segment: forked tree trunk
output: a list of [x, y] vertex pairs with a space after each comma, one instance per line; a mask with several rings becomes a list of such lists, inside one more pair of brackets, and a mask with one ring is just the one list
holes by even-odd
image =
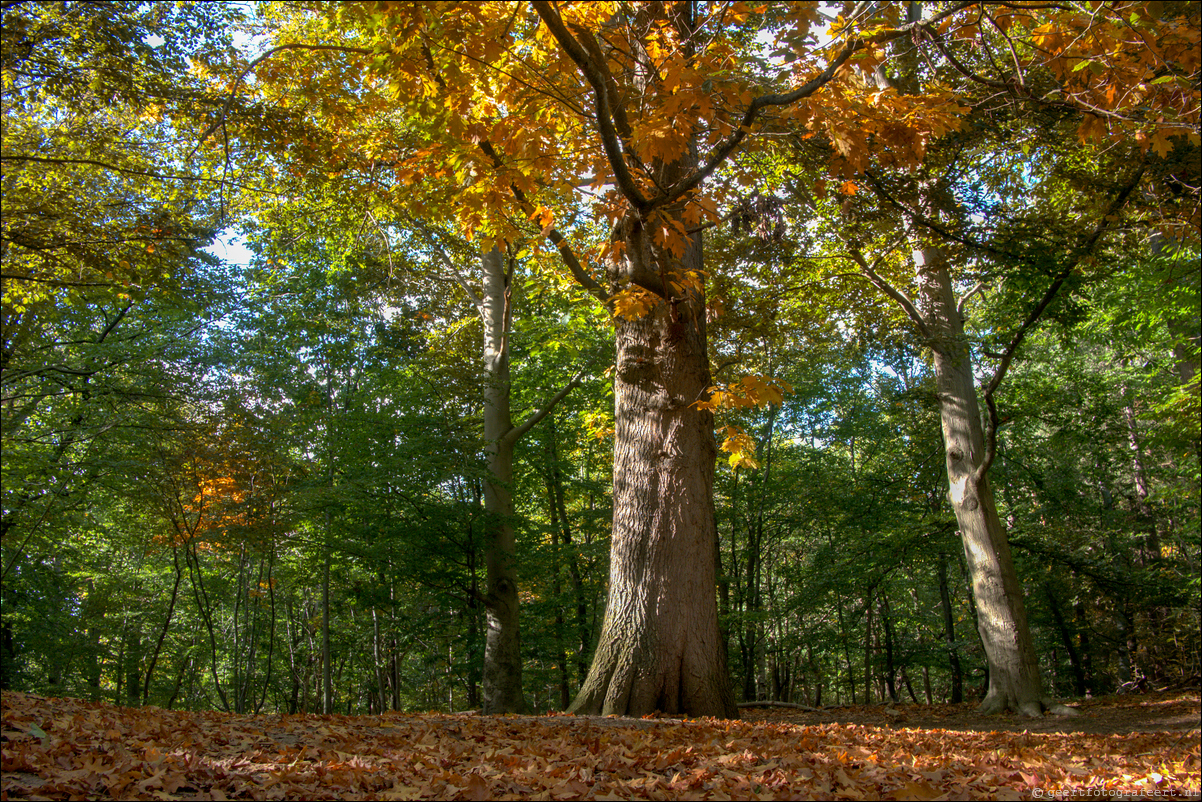
[[510, 405], [511, 388], [507, 341], [509, 310], [509, 294], [501, 251], [494, 249], [483, 255], [482, 305], [485, 382], [483, 417], [485, 448], [490, 476], [483, 487], [486, 516], [485, 549], [486, 573], [485, 608], [487, 625], [483, 676], [483, 711], [488, 714], [524, 711], [517, 580], [515, 560], [515, 537], [511, 519], [513, 508], [511, 492], [515, 438], [507, 437], [513, 429]]
[[[655, 712], [696, 716], [735, 717], [737, 713], [718, 622], [714, 542], [716, 535], [712, 495], [716, 450], [711, 412], [692, 406], [706, 396], [711, 380], [708, 363], [703, 290], [691, 290], [658, 302], [650, 312], [636, 320], [617, 320], [617, 365], [615, 388], [614, 512], [608, 599], [599, 643], [588, 677], [569, 711], [576, 713], [638, 716]], [[661, 267], [663, 276], [701, 268], [701, 235], [694, 235], [679, 261], [650, 247], [637, 228], [626, 235], [626, 258]]]
[[515, 427], [512, 420], [508, 336], [511, 317], [509, 275], [506, 271], [502, 253], [494, 247], [482, 257], [482, 295], [476, 301], [483, 323], [483, 363], [485, 374], [483, 430], [489, 475], [484, 484], [486, 589], [483, 597], [487, 626], [482, 677], [483, 711], [488, 714], [525, 712], [527, 707], [522, 688], [522, 658], [520, 645], [519, 606], [512, 493], [514, 449], [520, 438], [542, 419], [577, 385], [579, 377], [574, 378], [542, 407]]
[[913, 251], [919, 279], [919, 294], [933, 353], [951, 503], [963, 541], [978, 617], [978, 628], [988, 662], [990, 687], [978, 710], [984, 713], [996, 713], [1007, 709], [1033, 716], [1041, 716], [1045, 708], [1058, 713], [1071, 712], [1045, 696], [1025, 610], [1022, 588], [1017, 576], [1007, 538], [997, 512], [987, 473], [978, 476], [978, 470], [985, 456], [985, 440], [970, 354], [952, 287], [946, 258], [938, 248], [920, 247]]

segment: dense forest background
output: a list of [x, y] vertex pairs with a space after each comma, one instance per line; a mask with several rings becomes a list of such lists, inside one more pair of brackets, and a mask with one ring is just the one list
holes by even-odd
[[[433, 108], [456, 87], [427, 78], [423, 106], [361, 80], [381, 19], [299, 2], [259, 6], [117, 2], [3, 4], [3, 570], [0, 687], [186, 710], [363, 712], [479, 709], [484, 658], [490, 452], [484, 426], [497, 377], [480, 366], [489, 275], [481, 275], [482, 237], [500, 245], [513, 418], [533, 423], [514, 440], [511, 493], [524, 697], [535, 711], [566, 709], [586, 679], [604, 619], [614, 505], [614, 321], [641, 314], [637, 293], [607, 307], [559, 263], [554, 224], [583, 244], [609, 235], [593, 196], [552, 188], [529, 209], [514, 205], [505, 225], [478, 218], [464, 166], [426, 143], [459, 134]], [[996, 40], [922, 65], [924, 86], [942, 82], [966, 123], [926, 128], [918, 167], [873, 138], [770, 119], [759, 142], [713, 171], [714, 213], [704, 227], [709, 355], [721, 445], [713, 487], [719, 621], [737, 701], [778, 700], [808, 705], [979, 699], [988, 680], [964, 547], [951, 506], [930, 344], [882, 286], [913, 296], [908, 254], [881, 261], [922, 215], [906, 198], [908, 175], [940, 175], [942, 246], [955, 254], [966, 345], [997, 418], [991, 480], [1019, 578], [1045, 688], [1061, 698], [1197, 682], [1200, 667], [1198, 57], [1169, 56], [1128, 107], [1124, 55], [1107, 50], [1068, 69], [1056, 96], [1054, 67], [1023, 61], [1040, 92], [1018, 96], [962, 76], [1007, 49]], [[1116, 17], [1152, 42], [1197, 50], [1197, 4], [1137, 3]], [[731, 8], [725, 36], [750, 55], [792, 22], [780, 7]], [[1030, 5], [1007, 28], [1020, 43], [1042, 24], [1069, 26], [1075, 4], [929, 4], [968, 15]], [[898, 24], [898, 3], [821, 6], [838, 25]], [[1083, 111], [1069, 83], [1086, 74], [1112, 76], [1110, 116]], [[887, 89], [866, 63], [828, 87], [833, 103]], [[510, 21], [515, 52], [538, 25], [521, 4], [496, 4]], [[434, 160], [414, 180], [389, 147]], [[769, 87], [767, 60], [746, 56], [746, 79]], [[247, 263], [215, 257], [217, 241], [244, 243]], [[1186, 111], [1157, 100], [1153, 91], [1176, 88]], [[713, 73], [708, 92], [721, 93], [733, 78]]]

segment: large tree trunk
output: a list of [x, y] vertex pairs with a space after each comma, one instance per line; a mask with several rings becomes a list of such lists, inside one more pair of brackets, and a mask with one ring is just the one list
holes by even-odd
[[1008, 541], [997, 512], [987, 474], [977, 475], [985, 454], [985, 441], [970, 355], [944, 255], [938, 248], [920, 247], [913, 252], [919, 278], [919, 291], [933, 350], [951, 503], [961, 534], [979, 618], [978, 626], [989, 667], [989, 687], [979, 711], [991, 714], [1008, 709], [1037, 717], [1046, 707], [1058, 713], [1068, 710], [1046, 698], [1027, 621], [1022, 589], [1016, 573]]
[[[693, 716], [737, 716], [723, 642], [719, 633], [716, 592], [715, 525], [712, 495], [716, 449], [711, 412], [692, 406], [706, 397], [711, 380], [708, 364], [703, 290], [699, 288], [661, 298], [643, 318], [617, 321], [617, 366], [615, 389], [614, 515], [608, 600], [599, 644], [588, 677], [569, 710], [575, 712], [642, 716], [656, 711]], [[637, 273], [639, 263], [658, 266], [660, 275], [670, 277], [701, 268], [701, 235], [692, 235], [685, 254], [678, 261], [648, 245], [637, 223], [627, 225], [625, 260], [637, 263], [625, 272]]]

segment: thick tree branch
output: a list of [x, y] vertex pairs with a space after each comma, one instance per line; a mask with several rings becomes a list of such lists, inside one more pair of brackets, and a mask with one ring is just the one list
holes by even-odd
[[577, 25], [571, 25], [578, 36], [580, 43], [588, 53], [597, 69], [607, 94], [607, 100], [617, 133], [626, 143], [633, 139], [633, 129], [628, 118], [618, 90], [616, 82], [608, 68], [604, 55], [597, 40], [587, 28]]
[[962, 296], [957, 306], [957, 312], [963, 320], [967, 302], [975, 295], [983, 292], [987, 286], [986, 282], [982, 281], [976, 284], [967, 292]]
[[[556, 247], [562, 260], [578, 283], [603, 304], [608, 304], [610, 296], [598, 282], [589, 275], [565, 237], [557, 229], [550, 227], [545, 230], [544, 234]], [[489, 141], [483, 139], [478, 143], [481, 150], [493, 161], [494, 167], [499, 168], [503, 165], [500, 156]], [[529, 215], [533, 212], [533, 205], [519, 187], [511, 183], [510, 188], [524, 212]]]
[[[748, 107], [736, 131], [726, 140], [717, 146], [703, 166], [651, 201], [652, 207], [668, 204], [680, 198], [698, 186], [721, 165], [751, 132], [752, 127], [766, 108], [791, 105], [815, 93], [833, 78], [837, 70], [853, 55], [868, 44], [879, 44], [909, 35], [915, 30], [937, 24], [946, 18], [974, 4], [976, 0], [963, 0], [929, 20], [912, 23], [881, 33], [868, 40], [857, 38], [849, 39], [840, 52], [821, 74], [797, 89], [785, 94], [767, 94], [754, 98]], [[865, 5], [861, 3], [852, 17]]]
[[570, 33], [551, 3], [546, 0], [534, 0], [532, 5], [559, 45], [569, 57], [581, 70], [594, 93], [598, 129], [607, 158], [614, 171], [615, 182], [625, 198], [642, 216], [653, 207], [640, 191], [626, 162], [623, 148], [616, 130], [614, 113], [610, 106], [609, 97], [604, 76], [587, 51]]
[[820, 75], [790, 93], [763, 95], [753, 99], [734, 133], [715, 148], [704, 165], [653, 200], [654, 205], [664, 205], [678, 199], [698, 186], [721, 165], [751, 132], [751, 128], [755, 123], [763, 110], [769, 107], [790, 105], [811, 95], [831, 80], [836, 72], [862, 45], [860, 40], [856, 39], [848, 42], [839, 54]]

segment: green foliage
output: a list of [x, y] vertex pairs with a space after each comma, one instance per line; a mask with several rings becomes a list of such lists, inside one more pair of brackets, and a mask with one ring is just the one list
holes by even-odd
[[[0, 680], [6, 688], [196, 709], [307, 712], [321, 709], [323, 568], [330, 559], [331, 666], [337, 711], [477, 708], [485, 628], [481, 325], [473, 305], [480, 240], [504, 240], [512, 260], [508, 295], [515, 412], [530, 412], [577, 373], [582, 384], [518, 444], [513, 487], [527, 687], [539, 710], [557, 708], [582, 682], [603, 619], [612, 501], [612, 311], [592, 302], [540, 237], [554, 224], [580, 243], [603, 240], [618, 212], [601, 149], [580, 144], [580, 86], [529, 17], [508, 7], [454, 8], [423, 23], [356, 5], [309, 12], [290, 4], [263, 8], [254, 29], [275, 44], [310, 43], [250, 66], [231, 44], [242, 10], [219, 3], [22, 4], [6, 8], [3, 26], [3, 623]], [[710, 356], [715, 380], [774, 403], [722, 406], [716, 424], [753, 444], [717, 467], [719, 599], [731, 668], [746, 697], [832, 702], [907, 694], [927, 677], [936, 702], [951, 695], [955, 664], [979, 682], [982, 653], [949, 508], [931, 369], [897, 307], [854, 270], [849, 244], [881, 256], [880, 274], [911, 295], [914, 275], [898, 243], [920, 179], [944, 176], [946, 206], [924, 231], [954, 259], [958, 292], [982, 285], [965, 306], [976, 364], [990, 366], [1056, 274], [1075, 266], [997, 395], [1002, 421], [993, 480], [1014, 544], [1038, 649], [1059, 693], [1106, 692], [1140, 676], [1168, 685], [1198, 672], [1199, 542], [1198, 260], [1196, 246], [1149, 232], [1187, 218], [1198, 148], [1139, 117], [1143, 138], [1086, 127], [1073, 107], [997, 96], [943, 65], [937, 79], [955, 87], [912, 100], [871, 90], [850, 70], [827, 99], [761, 122], [774, 132], [713, 173], [707, 197], [681, 200], [706, 234]], [[679, 92], [649, 95], [630, 149], [648, 160], [669, 155], [682, 119], [705, 126], [708, 149], [730, 131], [744, 91], [778, 89], [770, 62], [748, 57], [743, 75], [682, 71], [665, 43], [659, 66]], [[782, 54], [813, 56], [799, 26], [807, 4], [780, 5], [723, 31], [717, 45], [748, 49], [760, 30], [780, 30]], [[234, 223], [254, 254], [245, 270], [222, 265], [202, 251], [220, 228]], [[1137, 159], [1147, 178], [1122, 218], [1089, 242]], [[1039, 87], [1059, 74], [1025, 44], [1040, 20], [1014, 21], [1016, 50]], [[1083, 67], [1068, 86], [1081, 99], [1103, 93]], [[486, 132], [509, 160], [499, 169], [478, 146]], [[1175, 10], [1163, 46], [1189, 40]], [[571, 10], [590, 25], [602, 7], [582, 3]], [[464, 44], [411, 57], [452, 34]], [[950, 595], [951, 640], [945, 628], [941, 576]], [[904, 131], [889, 117], [913, 113], [916, 127]], [[980, 70], [988, 59], [973, 50], [961, 60]], [[577, 192], [584, 174], [603, 203]], [[555, 65], [523, 85], [530, 66]]]

